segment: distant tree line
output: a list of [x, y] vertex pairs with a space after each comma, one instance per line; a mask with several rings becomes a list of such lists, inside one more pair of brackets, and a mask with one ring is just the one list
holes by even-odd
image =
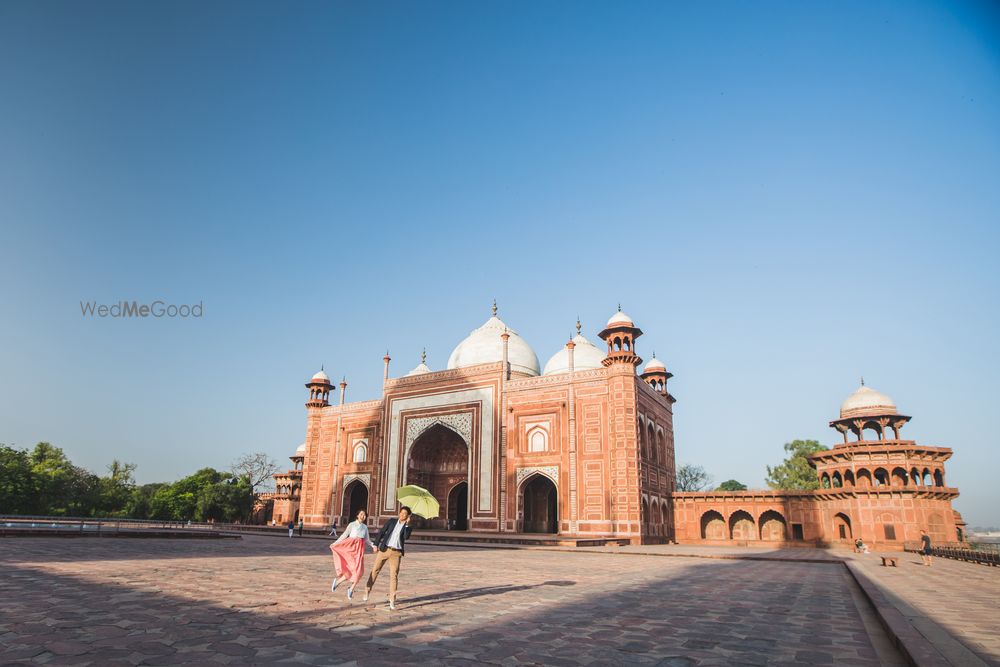
[[95, 517], [112, 517], [182, 521], [247, 521], [252, 514], [258, 491], [277, 470], [277, 465], [264, 454], [246, 455], [237, 460], [230, 471], [219, 471], [212, 468], [204, 468], [181, 480], [137, 485], [134, 479], [136, 465], [115, 460], [107, 467], [107, 473], [101, 476], [73, 464], [62, 449], [41, 441], [31, 451], [0, 444], [0, 514]]
[[[788, 456], [779, 464], [773, 467], [767, 466], [766, 482], [770, 488], [780, 490], [813, 490], [821, 487], [815, 469], [808, 460], [808, 455], [828, 449], [816, 440], [794, 440], [784, 445], [784, 449]], [[676, 467], [675, 487], [678, 492], [696, 492], [705, 490], [712, 486], [713, 478], [702, 466], [687, 464]], [[749, 487], [733, 478], [722, 483], [715, 489], [722, 491], [744, 491]]]

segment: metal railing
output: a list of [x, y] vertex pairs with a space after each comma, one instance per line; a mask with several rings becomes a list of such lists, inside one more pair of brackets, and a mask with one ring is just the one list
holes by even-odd
[[[988, 543], [962, 542], [953, 542], [949, 543], [940, 543], [931, 547], [931, 555], [940, 557], [993, 566], [1000, 566], [1000, 545]], [[904, 550], [910, 552], [918, 552], [922, 549], [920, 541], [904, 542]]]

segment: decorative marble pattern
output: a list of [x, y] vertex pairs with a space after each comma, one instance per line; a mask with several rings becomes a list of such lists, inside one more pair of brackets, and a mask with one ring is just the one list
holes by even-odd
[[558, 466], [540, 466], [538, 467], [519, 467], [516, 471], [516, 483], [519, 487], [523, 480], [533, 474], [538, 473], [548, 477], [558, 488], [558, 478], [559, 470]]

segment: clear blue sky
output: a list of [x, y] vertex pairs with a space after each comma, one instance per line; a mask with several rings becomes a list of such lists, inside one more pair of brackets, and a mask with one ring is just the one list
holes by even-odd
[[[323, 363], [333, 377], [348, 376], [350, 399], [373, 399], [380, 393], [382, 354], [390, 349], [395, 375], [415, 366], [425, 345], [432, 368], [442, 368], [452, 347], [486, 319], [495, 296], [503, 318], [533, 345], [542, 363], [568, 338], [578, 314], [591, 340], [619, 301], [644, 330], [639, 353], [656, 352], [672, 369], [678, 461], [705, 465], [718, 482], [732, 477], [758, 487], [787, 440], [812, 437], [831, 445], [840, 437], [826, 425], [862, 376], [915, 418], [903, 432], [922, 442], [955, 448], [948, 479], [963, 491], [957, 505], [970, 523], [1000, 523], [997, 448], [1000, 203], [1000, 15], [990, 3], [526, 3], [8, 2], [0, 3], [0, 441], [26, 446], [48, 439], [94, 471], [116, 458], [137, 462], [139, 481], [173, 479], [202, 466], [226, 467], [241, 452], [264, 450], [283, 460], [305, 437], [304, 381]], [[79, 300], [204, 301], [205, 317], [198, 321], [84, 320]]]

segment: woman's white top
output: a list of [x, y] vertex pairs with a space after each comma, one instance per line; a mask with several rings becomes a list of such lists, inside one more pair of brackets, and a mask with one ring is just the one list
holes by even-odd
[[348, 525], [334, 543], [336, 544], [347, 538], [359, 538], [364, 539], [367, 545], [374, 551], [375, 547], [369, 536], [369, 531], [367, 525], [356, 520]]

